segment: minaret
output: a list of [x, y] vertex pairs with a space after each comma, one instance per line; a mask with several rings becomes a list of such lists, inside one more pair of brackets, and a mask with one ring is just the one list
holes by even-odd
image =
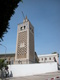
[[23, 21], [23, 23], [19, 24], [18, 23], [17, 37], [16, 50], [15, 59], [15, 63], [19, 63], [24, 64], [34, 63], [35, 62], [35, 58], [34, 47], [34, 28], [30, 22], [27, 18], [27, 15], [26, 17]]

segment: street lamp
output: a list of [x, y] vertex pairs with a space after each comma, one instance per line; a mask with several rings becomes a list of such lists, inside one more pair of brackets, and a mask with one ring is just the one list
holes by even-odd
[[0, 45], [3, 46], [5, 49], [5, 58], [6, 60], [6, 55], [7, 47], [1, 44]]

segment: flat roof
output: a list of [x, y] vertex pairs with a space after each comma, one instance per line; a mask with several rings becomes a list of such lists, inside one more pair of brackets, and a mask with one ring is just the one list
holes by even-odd
[[57, 55], [57, 53], [55, 54], [50, 54], [38, 55], [38, 57], [48, 56]]
[[1, 55], [0, 53], [0, 56], [6, 56], [4, 55], [9, 56], [14, 56], [16, 54], [14, 53], [5, 53], [7, 54], [2, 53]]

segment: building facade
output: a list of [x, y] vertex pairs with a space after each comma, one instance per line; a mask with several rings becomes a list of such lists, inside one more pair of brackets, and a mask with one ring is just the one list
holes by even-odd
[[[35, 63], [46, 63], [57, 62], [59, 65], [59, 59], [58, 54], [51, 54], [39, 55], [37, 57], [37, 53], [35, 51]], [[15, 53], [7, 53], [9, 54], [4, 55], [6, 54], [0, 54], [0, 59], [6, 59], [6, 62], [9, 64], [14, 64], [15, 62]], [[18, 64], [22, 64], [19, 60], [18, 63]]]
[[55, 54], [48, 54], [42, 55], [38, 55], [39, 61], [39, 63], [44, 63], [53, 62], [57, 62], [59, 65], [59, 59], [58, 61], [59, 58], [57, 53]]
[[15, 60], [15, 53], [8, 53], [6, 54], [0, 54], [0, 59], [5, 59], [6, 63], [9, 64], [14, 64]]
[[34, 47], [34, 28], [30, 22], [27, 18], [27, 16], [23, 21], [23, 23], [19, 24], [18, 23], [17, 37], [16, 50], [15, 59], [15, 63], [23, 63], [21, 64], [27, 63], [25, 64], [31, 63], [35, 63], [35, 54], [34, 50], [35, 52]]

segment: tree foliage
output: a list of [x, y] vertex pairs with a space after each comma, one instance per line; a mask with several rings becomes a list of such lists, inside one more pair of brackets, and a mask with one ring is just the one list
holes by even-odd
[[3, 40], [3, 36], [7, 31], [8, 33], [9, 26], [8, 28], [9, 22], [9, 21], [11, 17], [14, 13], [15, 8], [19, 5], [17, 4], [23, 0], [0, 0], [0, 41]]
[[51, 54], [56, 54], [58, 52], [54, 52]]
[[0, 59], [0, 71], [3, 67], [7, 67], [7, 64], [5, 63], [5, 59]]
[[54, 54], [58, 54], [58, 58], [59, 56], [60, 55], [56, 52], [51, 53]]

